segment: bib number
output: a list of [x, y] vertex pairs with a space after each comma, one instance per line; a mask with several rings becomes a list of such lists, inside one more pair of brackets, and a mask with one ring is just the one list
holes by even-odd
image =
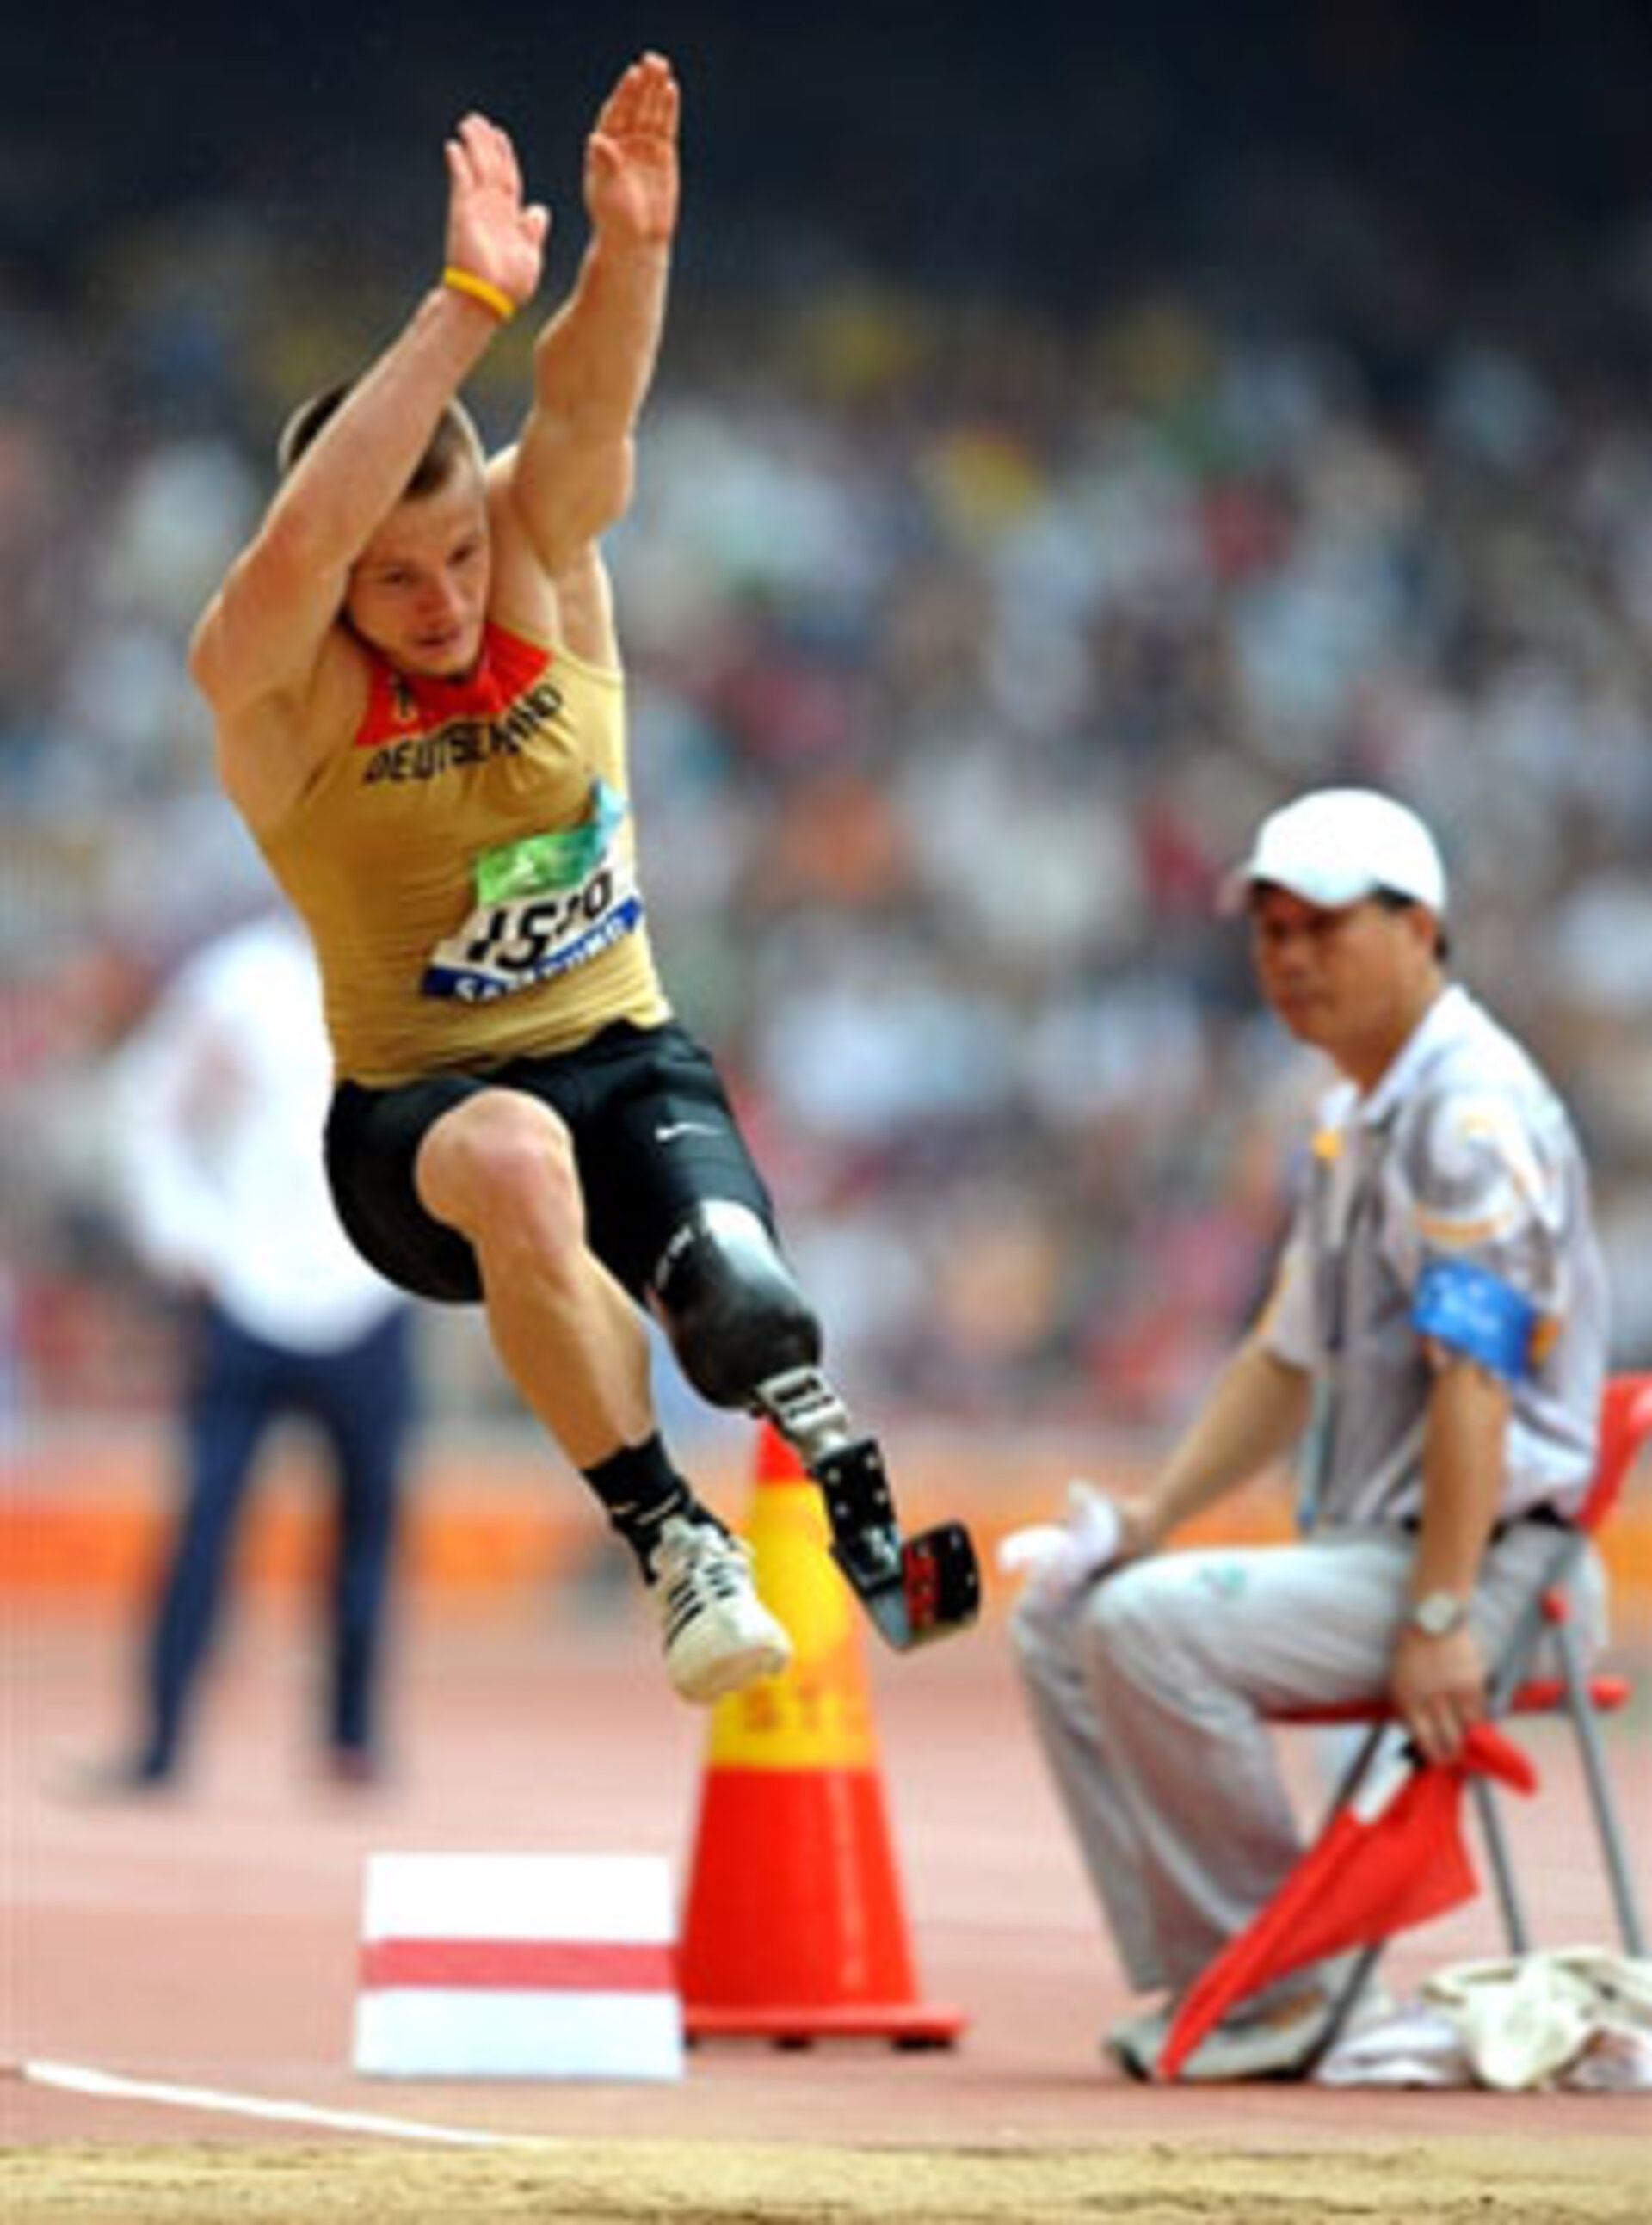
[[445, 939], [432, 953], [421, 985], [422, 994], [472, 1003], [486, 1002], [527, 989], [586, 965], [638, 928], [644, 910], [630, 865], [613, 846], [572, 884], [478, 905], [454, 935]]

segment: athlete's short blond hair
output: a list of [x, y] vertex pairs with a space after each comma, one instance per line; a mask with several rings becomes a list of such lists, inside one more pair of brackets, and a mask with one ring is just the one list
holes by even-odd
[[[447, 484], [463, 460], [472, 460], [478, 469], [485, 468], [485, 453], [476, 424], [463, 403], [454, 397], [446, 404], [430, 441], [404, 489], [404, 498], [425, 497]], [[338, 382], [301, 403], [284, 424], [276, 444], [276, 460], [280, 475], [286, 478], [352, 390], [356, 381]]]

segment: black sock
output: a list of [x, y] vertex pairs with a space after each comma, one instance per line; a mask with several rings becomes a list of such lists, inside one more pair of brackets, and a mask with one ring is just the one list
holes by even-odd
[[624, 1448], [581, 1473], [605, 1508], [611, 1527], [633, 1550], [646, 1581], [652, 1581], [651, 1557], [662, 1525], [674, 1515], [707, 1519], [687, 1480], [674, 1469], [657, 1433], [641, 1444]]

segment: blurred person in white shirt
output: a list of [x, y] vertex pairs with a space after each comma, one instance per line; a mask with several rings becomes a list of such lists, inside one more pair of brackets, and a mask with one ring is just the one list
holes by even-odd
[[332, 1081], [316, 972], [306, 937], [288, 914], [268, 913], [231, 930], [185, 962], [114, 1062], [108, 1103], [114, 1170], [122, 1217], [142, 1265], [187, 1309], [179, 1493], [147, 1639], [141, 1726], [130, 1747], [94, 1778], [107, 1791], [164, 1786], [180, 1772], [201, 1674], [218, 1624], [237, 1524], [263, 1446], [274, 1425], [292, 1417], [313, 1425], [328, 1448], [335, 1480], [335, 1541], [326, 1590], [326, 1671], [319, 1741], [326, 1773], [342, 1783], [367, 1781], [378, 1763], [381, 1664], [399, 1502], [414, 1404], [410, 1303], [359, 1258], [338, 1224], [317, 1150]]

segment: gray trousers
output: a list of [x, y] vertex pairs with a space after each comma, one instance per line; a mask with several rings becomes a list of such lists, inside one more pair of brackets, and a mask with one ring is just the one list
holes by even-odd
[[[1060, 1606], [1030, 1590], [1016, 1606], [1010, 1635], [1034, 1722], [1123, 1968], [1136, 1989], [1180, 1992], [1271, 1898], [1303, 1850], [1268, 1713], [1278, 1708], [1381, 1696], [1404, 1610], [1415, 1540], [1402, 1531], [1328, 1531], [1293, 1545], [1168, 1551], [1126, 1565]], [[1492, 1671], [1565, 1540], [1557, 1530], [1520, 1524], [1489, 1550], [1472, 1608], [1472, 1625]], [[1586, 1653], [1605, 1633], [1604, 1580], [1593, 1548], [1585, 1547], [1569, 1582], [1574, 1627]]]

